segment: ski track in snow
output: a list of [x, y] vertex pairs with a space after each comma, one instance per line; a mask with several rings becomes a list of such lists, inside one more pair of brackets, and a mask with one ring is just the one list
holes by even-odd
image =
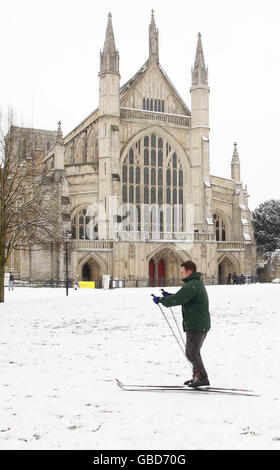
[[[118, 388], [115, 382], [116, 377], [125, 383], [181, 385], [191, 372], [158, 308], [152, 301], [150, 293], [161, 292], [155, 288], [100, 290], [70, 290], [67, 298], [64, 289], [47, 289], [17, 288], [12, 292], [6, 291], [6, 304], [0, 304], [0, 363], [1, 367], [0, 390], [1, 401], [0, 416], [0, 449], [244, 449], [280, 449], [279, 407], [280, 305], [280, 286], [272, 283], [240, 286], [208, 286], [212, 326], [202, 349], [202, 354], [212, 386], [251, 388], [261, 397], [248, 397], [202, 394], [124, 392]], [[177, 306], [174, 310], [181, 326], [181, 309]], [[179, 288], [172, 287], [167, 290], [174, 292]]]

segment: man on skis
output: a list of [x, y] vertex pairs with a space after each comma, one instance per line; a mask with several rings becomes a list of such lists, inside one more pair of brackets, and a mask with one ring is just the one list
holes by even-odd
[[186, 334], [186, 355], [193, 367], [193, 378], [183, 383], [192, 387], [197, 387], [205, 385], [210, 385], [207, 373], [202, 360], [200, 352], [202, 345], [211, 326], [209, 310], [209, 304], [207, 291], [201, 278], [201, 273], [197, 272], [195, 263], [191, 261], [187, 261], [181, 264], [180, 271], [181, 278], [184, 283], [183, 287], [176, 294], [171, 294], [163, 290], [163, 297], [154, 297], [153, 299], [156, 304], [160, 303], [167, 308], [182, 305], [183, 329]]

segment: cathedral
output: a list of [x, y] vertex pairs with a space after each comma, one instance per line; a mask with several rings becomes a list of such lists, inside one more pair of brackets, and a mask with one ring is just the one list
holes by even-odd
[[[159, 34], [152, 11], [149, 33], [149, 57], [131, 79], [120, 86], [119, 52], [116, 47], [111, 16], [109, 12], [104, 46], [100, 54], [99, 87], [99, 106], [67, 135], [63, 137], [60, 122], [57, 132], [32, 129], [34, 138], [39, 135], [42, 149], [42, 160], [44, 167], [54, 174], [60, 186], [66, 213], [65, 220], [69, 219], [69, 279], [74, 280], [94, 281], [99, 285], [104, 275], [110, 275], [111, 280], [127, 286], [158, 286], [179, 284], [179, 265], [190, 258], [195, 262], [206, 283], [226, 283], [229, 273], [244, 274], [249, 277], [256, 273], [256, 251], [247, 191], [240, 178], [240, 160], [236, 143], [234, 143], [231, 164], [231, 179], [211, 175], [209, 143], [209, 98], [208, 69], [205, 64], [201, 35], [198, 33], [194, 64], [191, 71], [190, 109], [185, 103], [160, 64], [159, 57]], [[10, 268], [18, 279], [31, 282], [41, 281], [62, 285], [65, 279], [65, 246], [55, 260], [49, 253], [35, 252], [24, 256], [19, 253], [12, 255]]]

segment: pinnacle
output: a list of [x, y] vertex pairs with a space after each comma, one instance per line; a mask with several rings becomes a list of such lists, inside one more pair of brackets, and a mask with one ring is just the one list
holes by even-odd
[[194, 66], [192, 70], [192, 85], [195, 86], [199, 85], [208, 86], [208, 70], [205, 65], [204, 55], [202, 45], [201, 37], [201, 33], [199, 31], [198, 35], [196, 51], [195, 60]]
[[103, 51], [105, 53], [114, 54], [116, 51], [114, 35], [113, 31], [112, 20], [112, 16], [111, 12], [109, 12], [108, 17], [108, 21], [107, 26], [105, 39]]
[[238, 163], [240, 162], [239, 157], [239, 155], [237, 149], [237, 142], [234, 142], [234, 149], [232, 159], [232, 163]]

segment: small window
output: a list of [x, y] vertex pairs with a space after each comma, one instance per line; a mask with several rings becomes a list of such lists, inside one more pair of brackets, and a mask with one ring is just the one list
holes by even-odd
[[149, 170], [146, 166], [144, 169], [144, 184], [148, 185], [149, 183]]
[[152, 204], [156, 203], [156, 189], [157, 188], [153, 187], [151, 189], [151, 202]]
[[149, 150], [146, 148], [144, 151], [144, 165], [149, 165]]
[[162, 187], [159, 187], [158, 190], [158, 204], [163, 204], [163, 192]]
[[179, 186], [182, 187], [183, 185], [183, 170], [179, 170]]
[[129, 202], [132, 203], [134, 202], [134, 189], [132, 185], [129, 187]]
[[163, 184], [163, 172], [162, 168], [159, 168], [158, 171], [158, 185], [162, 186]]
[[138, 185], [136, 188], [136, 203], [140, 203], [140, 188]]
[[171, 184], [171, 170], [168, 168], [166, 171], [166, 182], [167, 186], [170, 186]]
[[131, 166], [129, 168], [129, 183], [133, 184], [134, 182], [134, 168], [135, 167]]
[[123, 183], [126, 183], [127, 181], [127, 167], [125, 166], [123, 166], [122, 171], [122, 175]]
[[127, 189], [126, 185], [123, 185], [122, 192], [122, 199], [125, 204], [127, 201]]
[[155, 168], [152, 168], [151, 171], [151, 185], [156, 185], [156, 172]]
[[135, 172], [135, 182], [136, 184], [140, 184], [140, 167], [137, 166]]
[[147, 204], [149, 203], [149, 190], [148, 186], [145, 186], [144, 191], [144, 203]]

